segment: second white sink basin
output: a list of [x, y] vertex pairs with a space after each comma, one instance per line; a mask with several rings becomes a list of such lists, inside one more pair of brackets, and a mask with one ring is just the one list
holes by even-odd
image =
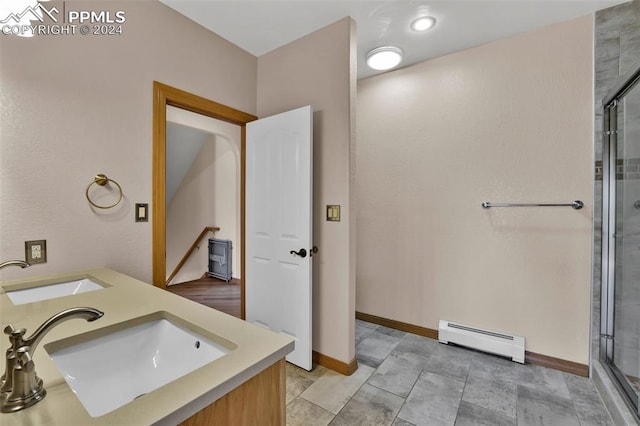
[[104, 287], [88, 278], [83, 278], [72, 281], [45, 285], [19, 290], [7, 291], [7, 295], [14, 305], [19, 305], [71, 295], [104, 289]]
[[65, 340], [48, 344], [45, 348], [53, 361], [85, 408], [92, 417], [102, 416], [223, 356], [234, 349], [234, 344], [228, 342], [224, 345], [205, 338], [172, 320], [166, 319], [167, 313], [150, 317], [142, 324], [137, 321], [130, 327], [70, 346], [68, 341], [73, 341], [73, 337]]

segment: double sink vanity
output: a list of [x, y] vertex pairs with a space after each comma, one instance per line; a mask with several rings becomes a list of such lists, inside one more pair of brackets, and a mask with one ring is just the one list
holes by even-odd
[[[285, 356], [293, 350], [293, 340], [202, 305], [198, 304], [109, 269], [98, 269], [77, 273], [0, 283], [0, 319], [4, 334], [0, 336], [0, 347], [5, 357], [2, 385], [2, 425], [149, 425], [154, 424], [217, 425], [255, 424], [276, 425], [285, 424]], [[28, 398], [18, 398], [20, 391]], [[24, 391], [25, 386], [38, 389]]]

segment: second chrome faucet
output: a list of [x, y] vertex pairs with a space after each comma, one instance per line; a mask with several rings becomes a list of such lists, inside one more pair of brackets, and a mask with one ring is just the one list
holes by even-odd
[[6, 413], [18, 411], [30, 407], [43, 399], [46, 395], [42, 380], [37, 376], [33, 359], [33, 353], [42, 338], [53, 328], [64, 321], [77, 318], [94, 321], [102, 317], [104, 313], [94, 308], [86, 307], [76, 307], [59, 312], [47, 320], [28, 338], [24, 338], [26, 328], [17, 329], [11, 324], [5, 327], [4, 332], [9, 338], [11, 345], [7, 350], [5, 360], [5, 373], [0, 379], [0, 411]]

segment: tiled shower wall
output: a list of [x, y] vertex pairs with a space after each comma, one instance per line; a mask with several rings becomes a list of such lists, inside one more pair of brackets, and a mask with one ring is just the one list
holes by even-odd
[[[602, 129], [603, 123], [602, 100], [622, 78], [640, 67], [640, 0], [634, 1], [596, 12], [595, 30], [595, 151], [594, 220], [593, 306], [592, 327], [592, 359], [598, 359], [599, 355], [601, 265], [602, 198]], [[637, 179], [639, 170], [634, 157], [633, 162], [629, 161], [618, 164], [617, 179]]]

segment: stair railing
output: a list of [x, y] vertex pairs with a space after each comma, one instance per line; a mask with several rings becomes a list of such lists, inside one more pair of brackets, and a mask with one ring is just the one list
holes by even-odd
[[218, 227], [205, 227], [203, 230], [195, 240], [189, 249], [182, 258], [175, 268], [166, 281], [166, 285], [170, 285], [169, 284], [177, 274], [187, 261], [193, 252], [197, 247], [201, 239], [209, 232], [215, 233], [221, 229]]

